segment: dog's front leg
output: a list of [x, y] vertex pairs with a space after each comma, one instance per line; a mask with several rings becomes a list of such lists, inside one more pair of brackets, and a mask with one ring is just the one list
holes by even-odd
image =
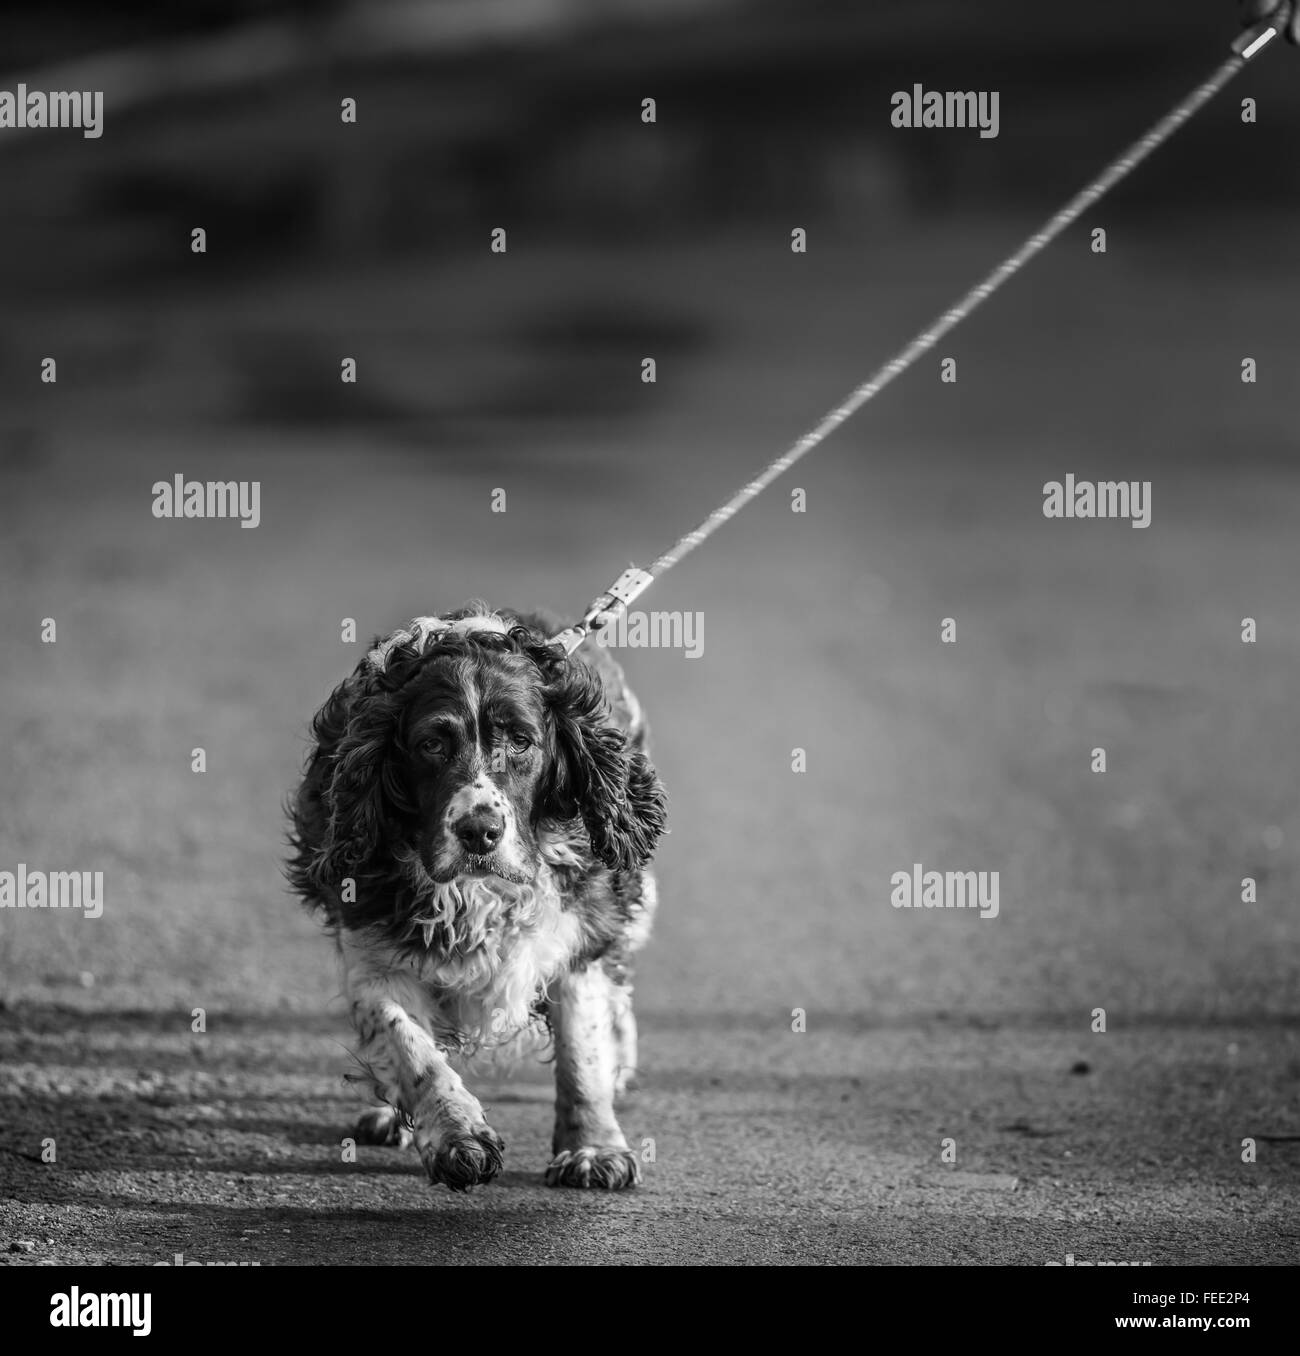
[[611, 983], [611, 1015], [616, 1065], [615, 1098], [621, 1098], [636, 1087], [637, 1061], [637, 1028], [632, 999], [632, 985], [625, 981]]
[[387, 977], [370, 976], [350, 985], [353, 1020], [360, 1038], [359, 1057], [373, 1077], [376, 1094], [412, 1119], [415, 1145], [431, 1181], [460, 1192], [489, 1181], [502, 1170], [504, 1144], [486, 1121], [481, 1104], [467, 1089], [428, 1030], [411, 1015], [421, 1010], [424, 998], [416, 984], [397, 974]]
[[640, 1166], [616, 1120], [613, 1107], [618, 1069], [613, 1016], [612, 983], [600, 962], [592, 962], [557, 981], [552, 993], [550, 1012], [554, 1035], [557, 1099], [552, 1161], [546, 1172], [546, 1184], [617, 1189], [635, 1186], [640, 1179]]

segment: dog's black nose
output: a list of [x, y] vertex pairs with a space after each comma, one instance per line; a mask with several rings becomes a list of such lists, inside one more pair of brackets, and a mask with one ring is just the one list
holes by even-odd
[[456, 836], [467, 851], [476, 855], [485, 855], [493, 850], [500, 840], [504, 831], [504, 820], [488, 809], [472, 811], [459, 820], [455, 827]]

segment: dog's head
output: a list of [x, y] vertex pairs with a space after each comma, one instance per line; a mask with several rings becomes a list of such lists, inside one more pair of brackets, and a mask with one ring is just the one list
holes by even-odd
[[345, 878], [373, 876], [394, 860], [417, 858], [427, 875], [440, 883], [471, 876], [495, 876], [522, 884], [533, 881], [541, 864], [539, 834], [580, 817], [595, 857], [612, 869], [632, 870], [647, 862], [665, 825], [665, 796], [654, 769], [611, 719], [601, 678], [582, 661], [565, 656], [536, 629], [494, 614], [461, 612], [446, 618], [421, 618], [378, 644], [317, 717], [321, 807], [327, 824], [309, 873], [316, 887], [331, 894]]

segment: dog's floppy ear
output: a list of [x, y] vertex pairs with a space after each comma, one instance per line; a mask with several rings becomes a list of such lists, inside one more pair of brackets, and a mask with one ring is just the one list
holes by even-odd
[[626, 735], [610, 719], [607, 700], [599, 677], [577, 661], [565, 660], [554, 668], [548, 689], [554, 723], [555, 753], [552, 783], [544, 809], [544, 817], [565, 820], [580, 814], [597, 857], [610, 869], [632, 871], [648, 862], [666, 825], [666, 796], [655, 770], [641, 751], [629, 749]]
[[377, 674], [364, 663], [332, 695], [313, 722], [318, 745], [307, 777], [319, 799], [321, 829], [307, 874], [317, 889], [333, 895], [347, 877], [358, 881], [373, 864], [383, 862], [395, 836], [395, 817], [408, 806], [389, 756], [400, 706], [393, 674]]

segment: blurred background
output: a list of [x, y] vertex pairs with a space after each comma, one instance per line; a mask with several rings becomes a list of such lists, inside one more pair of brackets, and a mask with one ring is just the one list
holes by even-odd
[[[0, 130], [0, 500], [2, 747], [0, 865], [105, 871], [105, 917], [0, 914], [0, 966], [14, 1094], [118, 1132], [153, 1095], [220, 1110], [230, 1169], [336, 1140], [339, 1013], [331, 951], [283, 890], [281, 797], [294, 785], [310, 716], [378, 632], [471, 598], [574, 615], [631, 560], [647, 563], [965, 290], [1221, 60], [1238, 29], [1232, 0], [1067, 4], [777, 0], [413, 0], [211, 3], [52, 4], [7, 20], [0, 88], [104, 90], [104, 133]], [[979, 1167], [1095, 1194], [1091, 1171], [1125, 1179], [1167, 1259], [1277, 1260], [1282, 1239], [1236, 1199], [1241, 1126], [1296, 1129], [1296, 910], [1297, 419], [1300, 53], [1268, 51], [1167, 147], [926, 360], [642, 599], [643, 608], [702, 612], [705, 653], [627, 650], [623, 661], [650, 714], [674, 817], [660, 859], [664, 905], [640, 986], [648, 1079], [685, 1183], [723, 1170], [708, 1157], [726, 1143], [736, 1190], [806, 1172], [805, 1203], [849, 1212], [851, 1241], [800, 1244], [865, 1257], [854, 1213], [958, 1125]], [[889, 876], [914, 864], [1002, 873], [999, 920], [891, 910]], [[1065, 477], [1152, 481], [1153, 525], [1044, 520], [1042, 485]], [[893, 128], [890, 96], [914, 86], [1000, 91], [1000, 134]], [[262, 525], [154, 519], [153, 482], [259, 479]], [[248, 1124], [193, 1069], [201, 1058], [269, 1079]], [[975, 1260], [1043, 1259], [1030, 1227], [965, 1244]], [[195, 1052], [184, 1014], [198, 1004], [230, 1015], [222, 1036]], [[922, 1199], [902, 1253], [934, 1258]], [[1253, 1180], [1293, 1183], [1294, 1147]], [[1018, 1196], [1024, 1219], [1077, 1218]], [[1056, 1240], [1116, 1237], [1113, 1217]], [[1129, 1038], [1089, 1034], [1096, 1006]], [[809, 1009], [807, 1037], [790, 1035], [791, 1008]], [[289, 1108], [284, 1079], [312, 1071]], [[115, 1254], [66, 1241], [61, 1257]]]

